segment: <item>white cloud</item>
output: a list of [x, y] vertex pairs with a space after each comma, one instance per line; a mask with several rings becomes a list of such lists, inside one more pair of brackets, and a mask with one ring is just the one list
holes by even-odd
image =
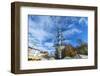
[[76, 33], [81, 33], [82, 31], [78, 29], [74, 28], [67, 30], [64, 32], [65, 37], [67, 35], [72, 35]]
[[74, 25], [75, 24], [72, 24], [68, 25], [68, 28], [72, 28]]
[[53, 45], [53, 42], [45, 42], [44, 45], [48, 47], [53, 47], [54, 43]]
[[32, 29], [30, 28], [29, 32], [31, 32], [33, 36], [39, 40], [40, 41], [42, 41], [48, 34], [45, 30], [39, 29]]
[[[54, 27], [51, 20], [50, 21], [50, 17], [45, 16], [47, 17], [43, 16], [38, 18], [40, 18], [40, 19], [38, 23], [34, 21], [31, 19], [29, 19], [29, 34], [30, 32], [32, 36], [29, 36], [29, 46], [32, 47], [40, 49], [38, 50], [47, 51], [48, 49], [48, 52], [54, 50], [53, 47], [52, 49], [53, 43], [51, 42], [44, 42], [44, 45], [42, 42], [47, 38], [51, 38], [53, 34], [49, 32], [48, 31], [48, 30], [53, 28]], [[35, 37], [37, 40], [35, 40], [35, 39], [34, 39]], [[38, 40], [38, 42], [38, 43], [34, 43], [37, 42], [37, 41]], [[35, 44], [37, 45], [34, 45]], [[46, 46], [48, 47], [45, 47]]]
[[70, 43], [72, 41], [70, 40], [64, 40], [65, 43]]

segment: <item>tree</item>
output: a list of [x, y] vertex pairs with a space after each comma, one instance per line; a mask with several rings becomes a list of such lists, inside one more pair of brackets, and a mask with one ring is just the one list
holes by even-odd
[[88, 55], [88, 47], [87, 43], [84, 42], [80, 39], [78, 39], [79, 46], [77, 48], [79, 54]]
[[75, 57], [77, 55], [77, 51], [76, 50], [73, 46], [69, 44], [70, 45], [66, 45], [62, 52], [63, 59], [65, 57]]

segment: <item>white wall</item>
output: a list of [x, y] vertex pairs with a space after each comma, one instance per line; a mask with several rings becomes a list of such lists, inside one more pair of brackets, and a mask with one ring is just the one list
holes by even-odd
[[[10, 20], [11, 22], [10, 7], [10, 3], [14, 1], [16, 0], [13, 0], [1, 0], [0, 5], [0, 76], [15, 76], [17, 75], [15, 75], [11, 73], [10, 72], [10, 63], [11, 47], [10, 49], [11, 45], [10, 45], [11, 43], [10, 37], [11, 35], [11, 25]], [[56, 76], [54, 75], [59, 76], [95, 76], [93, 75], [98, 76], [100, 76], [99, 73], [100, 75], [100, 59], [99, 60], [99, 66], [98, 70], [89, 70], [73, 71], [58, 72], [46, 73], [30, 74], [22, 74], [17, 76], [54, 76]], [[50, 3], [65, 4], [70, 4], [79, 5], [83, 5], [98, 6], [99, 8], [99, 13], [98, 17], [100, 17], [100, 0], [17, 0], [18, 1], [26, 1], [35, 2]], [[98, 48], [99, 58], [100, 58], [100, 50], [99, 52], [100, 48]], [[98, 41], [99, 44], [100, 40], [100, 34], [98, 37], [99, 40]], [[99, 22], [98, 24], [98, 28], [100, 28], [100, 25], [99, 27], [100, 22], [98, 21]], [[100, 33], [100, 30], [98, 30], [98, 33]], [[100, 44], [98, 45], [99, 47], [100, 45]], [[99, 20], [100, 20], [100, 18], [98, 19]]]

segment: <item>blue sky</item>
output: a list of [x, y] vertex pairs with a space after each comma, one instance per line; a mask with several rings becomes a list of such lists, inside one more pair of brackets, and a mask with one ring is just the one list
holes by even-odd
[[61, 26], [62, 30], [63, 36], [65, 40], [64, 39], [64, 44], [70, 44], [74, 46], [74, 47], [78, 45], [77, 39], [81, 39], [83, 41], [87, 43], [88, 41], [88, 17], [84, 17], [70, 16], [50, 16], [34, 15], [28, 15], [28, 28], [29, 26], [28, 33], [28, 38], [29, 46], [32, 47], [37, 48], [41, 50], [48, 51], [48, 52], [55, 51], [55, 48], [53, 47], [54, 45], [55, 37], [57, 30], [56, 28], [59, 26]]

